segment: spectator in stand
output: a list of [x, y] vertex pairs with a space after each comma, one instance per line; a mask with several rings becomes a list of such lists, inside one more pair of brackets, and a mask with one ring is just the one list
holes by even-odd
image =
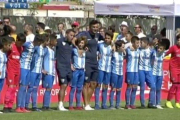
[[176, 36], [180, 34], [180, 28], [177, 28], [176, 31]]
[[163, 40], [164, 37], [165, 39], [166, 37], [166, 28], [163, 28], [160, 33]]
[[122, 28], [121, 33], [121, 37], [117, 38], [117, 40], [122, 40], [126, 43], [127, 43], [126, 36], [128, 33], [128, 28], [129, 27], [125, 26], [123, 27]]
[[8, 25], [4, 25], [3, 30], [4, 30], [4, 34], [1, 36], [10, 36], [11, 32], [11, 27]]
[[108, 30], [113, 33], [113, 41], [115, 41], [117, 39], [118, 35], [119, 34], [115, 32], [115, 25], [112, 25], [108, 27]]
[[45, 32], [50, 35], [52, 31], [52, 30], [49, 26], [45, 26]]
[[26, 36], [26, 42], [33, 42], [35, 37], [35, 35], [33, 33], [33, 25], [29, 24], [26, 24], [24, 28], [24, 32]]
[[151, 29], [151, 33], [148, 35], [147, 36], [149, 40], [150, 44], [152, 42], [154, 37], [157, 35], [158, 35], [157, 30], [157, 25], [153, 25]]
[[10, 36], [14, 38], [15, 42], [17, 37], [16, 30], [16, 26], [14, 25], [10, 25], [11, 29], [11, 31]]
[[89, 31], [89, 26], [86, 26], [86, 31]]
[[105, 33], [106, 29], [107, 28], [103, 27], [99, 29], [101, 30], [99, 31], [101, 35], [101, 37], [102, 35], [104, 39], [105, 37]]
[[4, 33], [4, 25], [2, 23], [0, 26], [0, 35], [1, 37]]
[[65, 28], [64, 30], [65, 25], [63, 23], [59, 23], [58, 26], [58, 31], [59, 31], [57, 35], [57, 39], [64, 37], [65, 37]]
[[80, 26], [79, 22], [75, 21], [76, 22], [73, 22], [71, 26], [72, 28], [75, 32], [75, 36], [77, 36], [79, 33], [79, 26]]
[[144, 35], [142, 31], [142, 27], [138, 24], [134, 27], [136, 35], [140, 38], [146, 37], [146, 35]]
[[128, 29], [128, 25], [126, 21], [123, 21], [120, 25], [119, 27], [120, 33], [117, 37], [117, 40], [120, 40], [125, 37], [124, 32], [123, 34], [123, 29], [125, 26], [125, 29]]
[[44, 29], [45, 31], [45, 24], [41, 22], [38, 22], [36, 26], [36, 33], [40, 34], [44, 34], [45, 33]]
[[8, 17], [4, 17], [3, 19], [4, 25], [10, 25], [11, 23], [10, 22], [10, 18]]
[[0, 18], [0, 25], [3, 25], [3, 22]]

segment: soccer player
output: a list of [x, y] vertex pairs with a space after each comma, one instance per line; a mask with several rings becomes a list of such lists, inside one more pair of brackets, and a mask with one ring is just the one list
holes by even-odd
[[156, 108], [155, 103], [155, 83], [153, 79], [152, 70], [152, 59], [153, 51], [149, 46], [149, 42], [148, 38], [144, 37], [142, 37], [141, 40], [140, 56], [139, 59], [139, 73], [140, 89], [140, 96], [141, 108], [145, 108], [145, 99], [144, 95], [145, 87], [145, 82], [149, 88], [150, 88], [148, 108]]
[[[95, 110], [89, 106], [92, 95], [94, 93], [94, 89], [95, 89], [97, 85], [98, 69], [97, 55], [98, 41], [103, 40], [104, 40], [102, 36], [98, 33], [99, 27], [99, 21], [95, 20], [92, 20], [89, 24], [89, 31], [84, 31], [80, 33], [79, 34], [77, 37], [78, 38], [82, 36], [86, 36], [88, 41], [87, 47], [88, 49], [86, 53], [85, 68], [85, 83], [83, 89], [84, 108], [86, 110]], [[73, 39], [73, 44], [75, 45], [76, 38], [74, 41]]]
[[30, 96], [32, 99], [32, 110], [35, 111], [42, 111], [37, 108], [37, 95], [39, 84], [42, 74], [41, 75], [42, 71], [42, 66], [44, 54], [44, 48], [46, 47], [47, 41], [48, 41], [50, 40], [45, 37], [47, 37], [46, 34], [42, 34], [42, 35], [37, 34], [34, 41], [37, 41], [38, 45], [34, 47], [34, 53], [32, 59], [31, 65], [30, 68], [30, 77], [28, 83], [29, 86], [28, 86], [26, 98], [25, 105], [25, 107], [28, 111], [29, 109]]
[[61, 37], [63, 38], [58, 39], [58, 41], [56, 49], [56, 54], [57, 66], [57, 70], [59, 75], [60, 89], [61, 87], [59, 94], [60, 98], [58, 108], [61, 111], [68, 111], [68, 110], [64, 108], [63, 103], [65, 96], [65, 92], [68, 85], [71, 80], [72, 76], [71, 64], [72, 48], [73, 50], [72, 43], [73, 38], [74, 40], [75, 33], [72, 29], [68, 29], [66, 32], [66, 37]]
[[113, 52], [112, 59], [112, 68], [110, 85], [111, 85], [110, 102], [110, 109], [114, 109], [113, 100], [114, 102], [114, 94], [116, 91], [116, 109], [120, 109], [121, 108], [120, 105], [121, 91], [123, 80], [123, 62], [125, 51], [125, 45], [124, 41], [116, 41], [115, 46], [115, 51]]
[[98, 83], [97, 87], [95, 91], [95, 109], [100, 109], [99, 104], [99, 99], [101, 84], [103, 84], [102, 89], [102, 109], [107, 109], [107, 105], [106, 104], [107, 98], [108, 84], [110, 83], [111, 69], [111, 65], [112, 51], [111, 42], [113, 38], [113, 33], [109, 32], [106, 32], [105, 35], [105, 40], [104, 42], [99, 44], [98, 50], [99, 54], [98, 53], [99, 59], [98, 64], [99, 64], [98, 68], [99, 70]]
[[126, 94], [125, 92], [126, 96], [126, 103], [125, 108], [128, 109], [135, 109], [136, 107], [134, 105], [135, 100], [136, 96], [137, 87], [139, 83], [138, 68], [139, 56], [140, 52], [139, 49], [140, 41], [138, 37], [137, 36], [133, 36], [131, 40], [132, 46], [128, 47], [126, 50], [127, 67], [126, 69], [127, 73], [126, 84], [127, 82]]
[[82, 36], [83, 37], [78, 38], [77, 42], [76, 40], [76, 46], [78, 47], [73, 49], [72, 60], [72, 64], [73, 76], [70, 87], [71, 86], [69, 105], [69, 110], [73, 110], [74, 108], [73, 109], [73, 104], [74, 94], [76, 90], [76, 109], [78, 110], [82, 110], [81, 103], [82, 90], [84, 82], [85, 76], [85, 50], [87, 43], [87, 38]]
[[154, 50], [153, 55], [153, 69], [152, 67], [153, 76], [155, 84], [156, 92], [155, 90], [156, 96], [156, 105], [157, 109], [163, 109], [160, 104], [161, 96], [161, 90], [163, 78], [163, 60], [165, 56], [165, 51], [164, 53], [166, 46], [166, 45], [160, 42], [158, 45], [157, 49]]
[[4, 110], [2, 111], [7, 112], [11, 112], [12, 110], [13, 105], [15, 97], [16, 90], [18, 85], [19, 85], [20, 75], [20, 57], [23, 50], [23, 47], [22, 47], [26, 40], [26, 36], [22, 33], [19, 33], [17, 36], [16, 42], [12, 43], [12, 47], [11, 51], [9, 51], [7, 55], [8, 59], [7, 64], [7, 77], [6, 82], [8, 86], [5, 96], [4, 103]]
[[168, 93], [168, 95], [166, 105], [169, 108], [175, 108], [172, 105], [171, 101], [173, 98], [175, 93], [175, 101], [176, 105], [174, 105], [178, 108], [180, 108], [180, 103], [179, 105], [180, 99], [180, 35], [177, 35], [176, 38], [177, 42], [176, 45], [175, 45], [171, 47], [170, 48], [166, 54], [167, 55], [171, 54], [171, 57], [169, 65], [170, 67], [170, 79], [172, 83], [172, 85]]
[[51, 34], [50, 37], [50, 41], [48, 45], [45, 49], [44, 57], [43, 66], [43, 76], [42, 78], [43, 88], [47, 89], [46, 90], [44, 95], [43, 104], [43, 110], [50, 110], [50, 105], [51, 95], [51, 91], [52, 89], [55, 76], [55, 58], [54, 47], [56, 47], [57, 43], [57, 38], [55, 34]]
[[34, 51], [34, 43], [31, 41], [27, 41], [29, 42], [25, 42], [23, 46], [23, 51], [21, 55], [20, 61], [21, 67], [21, 72], [20, 81], [19, 85], [20, 85], [18, 92], [17, 101], [17, 107], [16, 112], [20, 112], [18, 113], [25, 112], [31, 112], [25, 109], [25, 105], [26, 93], [28, 85], [28, 79], [30, 79], [30, 68], [33, 55]]
[[[7, 58], [6, 54], [11, 48], [11, 44], [12, 42], [7, 38], [2, 38], [0, 41], [0, 93], [3, 87], [4, 83], [4, 82], [6, 75], [6, 68]], [[1, 111], [0, 113], [2, 113]]]

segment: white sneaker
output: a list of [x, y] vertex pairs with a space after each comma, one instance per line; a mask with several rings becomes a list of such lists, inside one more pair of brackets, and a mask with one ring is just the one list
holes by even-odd
[[95, 110], [89, 106], [91, 105], [88, 105], [83, 108], [86, 110]]
[[63, 111], [67, 111], [69, 110], [65, 109], [62, 102], [59, 102], [58, 109], [58, 110]]
[[2, 114], [4, 113], [0, 111], [0, 114]]
[[157, 109], [164, 109], [160, 106], [162, 105], [156, 105]]

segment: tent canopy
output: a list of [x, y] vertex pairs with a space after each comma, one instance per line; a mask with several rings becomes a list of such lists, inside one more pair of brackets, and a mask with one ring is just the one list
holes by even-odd
[[169, 16], [180, 15], [180, 0], [105, 0], [101, 1], [95, 1], [95, 6], [94, 4], [95, 10], [95, 14], [104, 15], [150, 15], [165, 16]]

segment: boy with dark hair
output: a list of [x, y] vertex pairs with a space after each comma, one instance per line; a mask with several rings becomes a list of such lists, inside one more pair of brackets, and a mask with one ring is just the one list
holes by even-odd
[[78, 39], [76, 42], [76, 46], [79, 48], [75, 48], [73, 49], [72, 58], [72, 63], [71, 67], [72, 65], [73, 74], [73, 78], [71, 82], [71, 88], [70, 95], [69, 106], [69, 110], [73, 110], [74, 108], [73, 109], [73, 104], [74, 94], [76, 90], [76, 109], [78, 110], [82, 110], [81, 103], [81, 98], [82, 90], [84, 82], [85, 76], [85, 50], [87, 43], [87, 38], [84, 36], [83, 36], [79, 38]]
[[139, 73], [140, 89], [140, 95], [141, 107], [144, 108], [145, 108], [145, 99], [144, 95], [145, 87], [145, 81], [146, 83], [150, 89], [149, 98], [148, 108], [156, 108], [155, 103], [155, 84], [153, 79], [152, 70], [152, 59], [153, 51], [149, 46], [149, 42], [148, 38], [144, 37], [142, 37], [141, 40], [140, 56], [139, 59]]
[[125, 51], [125, 45], [124, 41], [116, 41], [115, 46], [115, 51], [113, 53], [112, 57], [112, 61], [111, 65], [112, 63], [111, 79], [110, 83], [111, 87], [110, 100], [110, 109], [114, 109], [113, 100], [114, 102], [114, 94], [116, 91], [116, 109], [120, 109], [122, 107], [120, 107], [121, 91], [123, 80], [123, 62]]
[[19, 87], [17, 98], [17, 107], [16, 112], [31, 112], [25, 109], [25, 105], [26, 93], [28, 85], [28, 80], [31, 79], [30, 76], [30, 68], [33, 55], [34, 51], [34, 43], [30, 41], [31, 42], [25, 42], [23, 45], [23, 51], [21, 55], [20, 61], [21, 67], [21, 73]]
[[36, 44], [38, 45], [34, 47], [34, 53], [33, 55], [31, 64], [30, 69], [30, 78], [28, 82], [29, 86], [28, 87], [26, 98], [25, 108], [28, 110], [29, 108], [30, 96], [32, 99], [32, 110], [35, 111], [42, 111], [37, 108], [37, 97], [38, 89], [41, 77], [42, 77], [42, 66], [44, 54], [44, 48], [46, 47], [48, 39], [45, 39], [44, 34], [40, 35], [39, 34], [35, 36], [35, 38], [34, 42], [38, 43]]
[[43, 68], [42, 72], [43, 74], [42, 78], [43, 88], [47, 89], [45, 91], [43, 102], [43, 110], [49, 110], [51, 98], [51, 91], [52, 89], [55, 76], [55, 58], [54, 47], [56, 47], [57, 43], [57, 38], [55, 34], [52, 34], [48, 37], [50, 37], [50, 40], [48, 45], [46, 46], [44, 56], [43, 64]]
[[[7, 58], [6, 54], [11, 48], [11, 42], [12, 44], [11, 40], [10, 40], [7, 38], [1, 38], [0, 41], [0, 91], [1, 93], [4, 83], [4, 82], [6, 75], [6, 68]], [[1, 111], [0, 113], [2, 113]]]
[[98, 84], [95, 91], [95, 109], [100, 109], [99, 104], [99, 99], [101, 84], [103, 84], [102, 89], [102, 109], [107, 109], [106, 100], [107, 102], [107, 94], [108, 86], [110, 82], [111, 70], [111, 66], [112, 50], [111, 44], [113, 37], [113, 33], [111, 32], [106, 32], [105, 35], [105, 40], [104, 42], [99, 44], [98, 49], [99, 54], [98, 55], [99, 58], [98, 63], [99, 74], [98, 77]]
[[12, 47], [11, 51], [8, 52], [7, 55], [8, 60], [7, 65], [7, 77], [6, 82], [8, 86], [5, 96], [4, 103], [4, 112], [11, 112], [12, 110], [13, 105], [15, 97], [16, 90], [18, 85], [19, 85], [20, 75], [20, 57], [23, 50], [23, 47], [22, 47], [26, 40], [26, 36], [22, 33], [20, 33], [17, 35], [17, 39], [15, 43], [12, 43]]
[[126, 97], [126, 103], [125, 108], [128, 109], [135, 109], [136, 107], [134, 106], [136, 95], [137, 87], [139, 83], [138, 66], [140, 51], [139, 52], [140, 41], [138, 37], [137, 36], [133, 36], [131, 40], [132, 46], [128, 47], [126, 50], [127, 67], [126, 69], [127, 73], [126, 83], [127, 83], [126, 93], [124, 94], [126, 94], [125, 99]]
[[155, 104], [158, 110], [159, 109], [163, 109], [160, 104], [161, 96], [161, 90], [163, 78], [163, 60], [165, 56], [165, 51], [164, 53], [166, 46], [166, 45], [161, 42], [159, 42], [157, 47], [158, 48], [154, 49], [153, 56], [153, 63], [152, 72], [155, 84], [155, 89], [156, 87], [155, 93], [156, 95], [155, 99], [156, 103]]

